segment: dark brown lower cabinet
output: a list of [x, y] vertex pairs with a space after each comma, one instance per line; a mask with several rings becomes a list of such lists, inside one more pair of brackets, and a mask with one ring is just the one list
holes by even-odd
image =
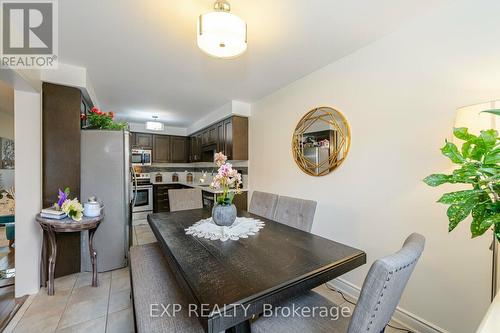
[[247, 206], [247, 201], [248, 199], [247, 192], [243, 192], [240, 194], [235, 196], [233, 200], [233, 202], [238, 210], [244, 210], [246, 211], [248, 207]]
[[161, 185], [153, 185], [153, 213], [169, 212], [170, 211], [168, 194], [168, 190], [173, 189], [177, 189], [186, 188], [185, 186], [178, 184], [165, 184]]

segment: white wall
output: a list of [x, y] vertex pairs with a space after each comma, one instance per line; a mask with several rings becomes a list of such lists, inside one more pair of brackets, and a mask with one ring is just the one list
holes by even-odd
[[35, 293], [39, 290], [40, 278], [39, 274], [42, 233], [34, 218], [41, 208], [41, 157], [41, 102], [40, 93], [16, 90], [14, 95], [15, 117], [16, 170], [15, 174], [16, 196], [16, 253], [15, 257], [16, 273], [16, 280], [15, 289], [16, 297]]
[[[438, 151], [451, 131], [457, 107], [500, 98], [500, 2], [495, 0], [469, 0], [453, 2], [370, 45], [299, 80], [253, 104], [250, 122], [250, 185], [252, 189], [317, 200], [318, 205], [312, 232], [366, 250], [368, 257], [368, 264], [342, 277], [348, 282], [360, 287], [371, 263], [377, 258], [396, 251], [410, 232], [421, 232], [427, 239], [427, 246], [400, 304], [401, 308], [444, 330], [467, 333], [474, 332], [489, 304], [490, 264], [489, 237], [470, 240], [469, 222], [464, 222], [450, 235], [447, 231], [446, 207], [435, 202], [446, 188], [428, 188], [421, 180], [430, 173], [446, 171], [452, 166]], [[331, 105], [345, 113], [352, 128], [352, 146], [346, 161], [340, 168], [328, 176], [317, 178], [308, 176], [301, 172], [292, 159], [290, 143], [295, 124], [308, 110], [321, 105]]]
[[228, 117], [232, 115], [238, 115], [248, 117], [251, 115], [251, 105], [248, 103], [233, 100], [228, 103], [213, 111], [197, 121], [187, 128], [187, 134], [189, 135], [214, 123]]

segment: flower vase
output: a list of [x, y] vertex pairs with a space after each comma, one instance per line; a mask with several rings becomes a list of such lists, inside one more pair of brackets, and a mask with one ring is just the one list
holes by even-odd
[[228, 205], [221, 205], [217, 203], [216, 203], [213, 208], [212, 212], [212, 216], [214, 223], [220, 226], [230, 226], [235, 222], [237, 214], [237, 212], [236, 208], [234, 204]]

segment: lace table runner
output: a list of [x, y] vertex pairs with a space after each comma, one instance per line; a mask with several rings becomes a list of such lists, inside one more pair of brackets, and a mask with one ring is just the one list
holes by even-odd
[[216, 225], [211, 218], [201, 220], [190, 227], [185, 229], [186, 233], [200, 238], [204, 238], [212, 240], [219, 240], [223, 241], [232, 240], [237, 240], [240, 238], [247, 238], [251, 235], [254, 235], [265, 226], [265, 223], [259, 220], [253, 218], [237, 217], [234, 223], [230, 227]]

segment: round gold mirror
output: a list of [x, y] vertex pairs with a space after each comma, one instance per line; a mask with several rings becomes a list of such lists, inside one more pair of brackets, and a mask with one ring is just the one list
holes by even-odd
[[302, 171], [313, 176], [323, 176], [328, 174], [338, 167], [344, 160], [348, 153], [350, 145], [350, 130], [348, 122], [342, 113], [330, 107], [319, 107], [310, 111], [300, 120], [295, 129], [292, 140], [292, 147], [294, 160]]

